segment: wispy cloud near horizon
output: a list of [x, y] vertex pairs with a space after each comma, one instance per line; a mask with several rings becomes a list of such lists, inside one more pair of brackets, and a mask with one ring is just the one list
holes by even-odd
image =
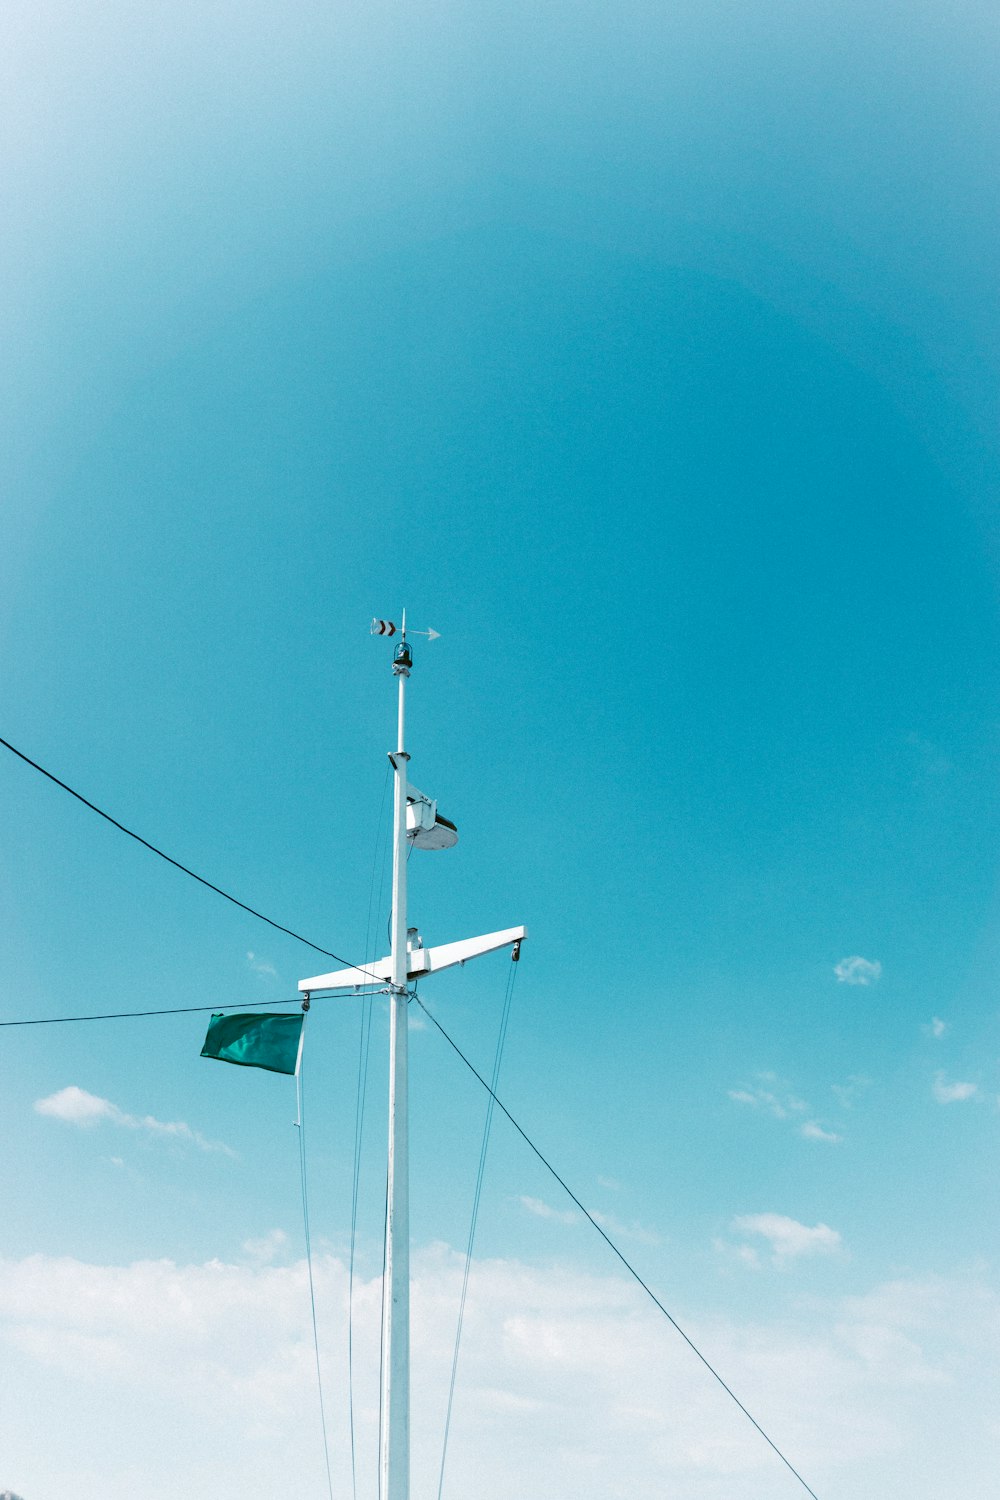
[[278, 1227], [264, 1235], [244, 1240], [242, 1247], [253, 1264], [261, 1267], [272, 1264], [279, 1255], [283, 1255], [288, 1250], [289, 1240], [287, 1233]]
[[111, 1101], [72, 1085], [34, 1102], [34, 1109], [38, 1114], [86, 1129], [105, 1121], [120, 1128], [143, 1132], [153, 1136], [192, 1144], [205, 1151], [218, 1152], [235, 1158], [237, 1153], [222, 1142], [210, 1141], [183, 1121], [163, 1122], [150, 1115], [138, 1116], [125, 1112]]
[[[0, 1338], [18, 1379], [10, 1384], [11, 1416], [22, 1423], [56, 1377], [67, 1418], [79, 1429], [82, 1448], [59, 1457], [67, 1472], [82, 1461], [102, 1474], [109, 1498], [135, 1494], [125, 1471], [137, 1472], [153, 1443], [162, 1443], [164, 1475], [179, 1494], [192, 1473], [217, 1473], [219, 1433], [235, 1433], [238, 1470], [228, 1474], [223, 1497], [260, 1494], [263, 1471], [272, 1494], [315, 1490], [315, 1452], [302, 1443], [302, 1413], [316, 1380], [302, 1326], [309, 1285], [306, 1263], [249, 1265], [218, 1258], [190, 1265], [159, 1259], [107, 1265], [38, 1254], [0, 1263]], [[733, 1500], [734, 1495], [777, 1493], [777, 1479], [764, 1484], [760, 1435], [728, 1413], [708, 1383], [697, 1380], [634, 1283], [617, 1274], [589, 1275], [565, 1264], [541, 1268], [510, 1259], [476, 1259], [470, 1281], [463, 1403], [467, 1440], [455, 1446], [455, 1491], [494, 1500], [531, 1493], [566, 1500], [584, 1493], [652, 1500], [667, 1490], [688, 1500]], [[981, 1268], [949, 1278], [865, 1283], [855, 1296], [791, 1301], [779, 1317], [683, 1314], [683, 1325], [755, 1414], [775, 1412], [796, 1432], [795, 1459], [812, 1476], [835, 1460], [829, 1489], [857, 1495], [888, 1492], [870, 1479], [879, 1454], [892, 1475], [916, 1476], [945, 1439], [957, 1449], [995, 1421], [998, 1293]], [[441, 1245], [416, 1251], [412, 1320], [425, 1390], [446, 1387], [453, 1351], [452, 1310], [460, 1296], [465, 1255]], [[381, 1277], [356, 1277], [353, 1339], [362, 1450], [377, 1441]], [[347, 1361], [348, 1266], [321, 1252], [312, 1267], [321, 1307], [344, 1312], [328, 1323], [322, 1357], [330, 1379]], [[338, 1412], [333, 1460], [336, 1492], [350, 1492], [346, 1422]], [[426, 1492], [438, 1478], [439, 1451], [423, 1443], [415, 1449], [416, 1480]], [[114, 1413], [121, 1441], [109, 1463], [106, 1426], [92, 1422], [96, 1400]], [[928, 1499], [934, 1491], [910, 1482], [907, 1494]], [[962, 1493], [987, 1494], [990, 1486], [971, 1484]], [[964, 1408], [976, 1421], [955, 1430]], [[568, 1466], [567, 1450], [584, 1462]]]
[[550, 1221], [570, 1225], [581, 1222], [580, 1216], [574, 1210], [558, 1210], [543, 1200], [527, 1195], [519, 1195], [517, 1201], [530, 1213], [536, 1217]]
[[808, 1226], [790, 1217], [774, 1213], [760, 1213], [734, 1217], [731, 1229], [742, 1236], [761, 1237], [770, 1245], [773, 1264], [779, 1267], [804, 1256], [836, 1253], [842, 1249], [842, 1239], [840, 1233], [824, 1223]]

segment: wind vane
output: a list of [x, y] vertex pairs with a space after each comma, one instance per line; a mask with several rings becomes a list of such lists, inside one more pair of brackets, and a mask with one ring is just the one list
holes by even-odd
[[[400, 639], [393, 652], [392, 670], [398, 681], [398, 748], [388, 756], [394, 772], [394, 859], [390, 955], [359, 968], [347, 968], [301, 980], [297, 988], [307, 996], [322, 990], [348, 990], [370, 985], [373, 978], [386, 980], [390, 1001], [389, 1120], [387, 1207], [386, 1292], [383, 1303], [383, 1347], [387, 1352], [383, 1373], [380, 1473], [382, 1500], [408, 1500], [410, 1479], [409, 1221], [407, 1007], [409, 1000], [408, 982], [502, 948], [510, 947], [517, 960], [527, 928], [520, 926], [425, 949], [418, 930], [407, 926], [407, 859], [410, 848], [442, 850], [458, 842], [457, 826], [437, 813], [437, 803], [409, 784], [406, 771], [410, 757], [405, 748], [405, 688], [413, 663], [403, 610]], [[395, 622], [374, 618], [370, 634], [389, 638], [397, 634]], [[409, 632], [437, 640], [438, 631]]]
[[[397, 631], [397, 627], [394, 622], [381, 619], [373, 618], [370, 629], [371, 636], [393, 636]], [[432, 629], [423, 631], [410, 631], [409, 634], [426, 636], [430, 642], [440, 638], [440, 633]], [[404, 610], [402, 629], [401, 633], [404, 639], [407, 633]]]

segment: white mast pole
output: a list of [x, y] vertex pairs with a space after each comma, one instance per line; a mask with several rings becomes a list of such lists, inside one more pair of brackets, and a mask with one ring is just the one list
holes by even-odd
[[[406, 882], [409, 847], [408, 796], [412, 793], [417, 814], [413, 832], [413, 846], [434, 849], [450, 848], [457, 840], [455, 825], [437, 815], [436, 804], [409, 786], [405, 745], [405, 689], [412, 662], [404, 610], [400, 643], [393, 657], [393, 671], [398, 680], [398, 748], [388, 755], [394, 771], [394, 841], [391, 953], [387, 957], [299, 981], [299, 991], [306, 996], [325, 990], [358, 990], [375, 980], [390, 980], [390, 1047], [386, 1267], [382, 1320], [383, 1360], [379, 1471], [381, 1500], [409, 1500], [410, 1482], [409, 1256], [407, 1030], [408, 975], [430, 974], [508, 946], [516, 959], [527, 930], [522, 926], [428, 948], [408, 949]], [[373, 635], [392, 637], [397, 632], [393, 622], [375, 618], [370, 628]], [[438, 631], [428, 630], [415, 633], [438, 640]]]
[[[398, 728], [396, 753], [389, 755], [394, 771], [394, 837], [391, 960], [386, 1279], [383, 1301], [383, 1416], [380, 1459], [382, 1500], [409, 1500], [409, 1244], [407, 944], [406, 878], [407, 874], [407, 766], [409, 757], [405, 750], [405, 688], [410, 666], [408, 649], [392, 663], [398, 679]], [[402, 619], [402, 648], [406, 647], [405, 610]]]

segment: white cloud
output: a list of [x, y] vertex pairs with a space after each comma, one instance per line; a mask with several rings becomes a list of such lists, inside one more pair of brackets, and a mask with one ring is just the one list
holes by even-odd
[[609, 1191], [617, 1192], [621, 1191], [621, 1183], [616, 1179], [599, 1175], [596, 1180], [599, 1186]]
[[715, 1251], [726, 1260], [754, 1270], [760, 1270], [762, 1263], [757, 1249], [746, 1243], [737, 1243], [719, 1238], [715, 1238], [712, 1243]]
[[581, 1222], [579, 1214], [572, 1210], [558, 1210], [546, 1202], [535, 1197], [524, 1195], [519, 1195], [517, 1200], [527, 1211], [535, 1216], [547, 1220], [567, 1224], [574, 1224]]
[[72, 1085], [64, 1088], [49, 1096], [35, 1101], [34, 1108], [39, 1114], [84, 1128], [106, 1121], [118, 1127], [145, 1132], [152, 1135], [187, 1142], [207, 1151], [219, 1152], [235, 1157], [236, 1153], [225, 1144], [208, 1140], [184, 1122], [163, 1122], [150, 1115], [139, 1117], [125, 1112], [112, 1102]]
[[935, 1015], [930, 1022], [922, 1027], [924, 1034], [936, 1039], [940, 1039], [944, 1037], [950, 1028], [947, 1022]]
[[658, 1245], [663, 1242], [660, 1235], [636, 1222], [626, 1223], [613, 1216], [592, 1211], [592, 1217], [607, 1233], [615, 1241], [627, 1240], [648, 1245]]
[[278, 1227], [263, 1236], [244, 1241], [242, 1247], [253, 1263], [260, 1265], [270, 1264], [280, 1255], [286, 1252], [289, 1244], [288, 1235]]
[[[661, 1237], [637, 1222], [625, 1223], [613, 1216], [591, 1209], [592, 1219], [615, 1241], [628, 1240], [649, 1245], [661, 1244]], [[561, 1210], [538, 1198], [520, 1194], [515, 1200], [532, 1215], [549, 1221], [570, 1225], [586, 1222], [582, 1215], [571, 1209]]]
[[834, 967], [834, 972], [839, 982], [854, 985], [868, 986], [878, 981], [882, 973], [881, 962], [864, 958], [860, 956], [852, 956], [843, 959]]
[[[771, 1072], [756, 1075], [757, 1081], [751, 1085], [727, 1091], [733, 1101], [769, 1114], [778, 1119], [791, 1121], [798, 1134], [805, 1139], [835, 1144], [842, 1142], [842, 1135], [824, 1126], [815, 1118], [801, 1120], [802, 1115], [811, 1111], [808, 1103], [790, 1091], [789, 1086]], [[844, 1106], [849, 1105], [856, 1090], [870, 1081], [857, 1078], [851, 1080], [848, 1086], [833, 1086], [833, 1091]]]
[[839, 1232], [822, 1223], [810, 1227], [784, 1215], [772, 1213], [760, 1213], [735, 1217], [730, 1227], [738, 1234], [763, 1237], [770, 1246], [775, 1264], [782, 1265], [806, 1255], [834, 1253], [843, 1247]]
[[273, 964], [257, 955], [252, 951], [248, 951], [246, 956], [248, 965], [252, 972], [263, 978], [278, 978], [278, 972]]
[[802, 1113], [808, 1110], [807, 1103], [790, 1092], [787, 1086], [772, 1073], [767, 1072], [756, 1075], [756, 1083], [728, 1091], [728, 1096], [735, 1102], [747, 1105], [764, 1111], [779, 1119], [787, 1119], [789, 1115]]
[[75, 1086], [68, 1086], [50, 1096], [35, 1101], [34, 1108], [38, 1113], [70, 1123], [85, 1126], [95, 1123], [101, 1119], [115, 1119], [120, 1113], [110, 1101], [91, 1094]]
[[[106, 1267], [40, 1255], [0, 1263], [0, 1351], [7, 1381], [5, 1461], [27, 1493], [72, 1494], [84, 1487], [106, 1500], [134, 1500], [139, 1473], [143, 1500], [169, 1500], [178, 1493], [212, 1494], [214, 1500], [325, 1490], [304, 1262], [278, 1267], [156, 1260]], [[657, 1500], [666, 1492], [701, 1500], [778, 1495], [788, 1480], [774, 1455], [634, 1285], [620, 1277], [481, 1258], [473, 1263], [445, 1489], [485, 1500], [544, 1494], [548, 1499]], [[902, 1495], [914, 1500], [992, 1493], [992, 1426], [1000, 1399], [1000, 1300], [982, 1271], [888, 1283], [857, 1297], [790, 1302], [773, 1323], [670, 1306], [683, 1327], [818, 1493]], [[415, 1253], [413, 1265], [413, 1488], [418, 1494], [437, 1486], [441, 1430], [464, 1257], [438, 1245]], [[350, 1489], [350, 1462], [343, 1371], [346, 1367], [346, 1266], [334, 1256], [320, 1255], [314, 1269], [336, 1493]], [[379, 1281], [356, 1279], [354, 1348], [359, 1491], [373, 1492], [378, 1414]], [[61, 1442], [47, 1442], [31, 1415], [58, 1403]]]
[[935, 1076], [932, 1087], [933, 1096], [939, 1103], [946, 1104], [956, 1102], [965, 1102], [977, 1096], [978, 1088], [975, 1083], [958, 1081], [949, 1083], [944, 1073], [938, 1072]]

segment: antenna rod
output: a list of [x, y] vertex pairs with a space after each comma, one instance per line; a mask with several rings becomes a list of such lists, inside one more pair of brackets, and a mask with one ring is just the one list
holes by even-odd
[[405, 749], [405, 689], [413, 658], [406, 640], [405, 610], [402, 617], [402, 639], [394, 654], [393, 671], [398, 680], [398, 718], [397, 749], [389, 757], [395, 773], [392, 910], [386, 1272], [386, 1288], [383, 1298], [383, 1347], [387, 1354], [383, 1369], [383, 1421], [380, 1458], [382, 1500], [409, 1500], [410, 1461], [409, 1454], [409, 1248], [407, 916], [406, 900], [408, 755]]

